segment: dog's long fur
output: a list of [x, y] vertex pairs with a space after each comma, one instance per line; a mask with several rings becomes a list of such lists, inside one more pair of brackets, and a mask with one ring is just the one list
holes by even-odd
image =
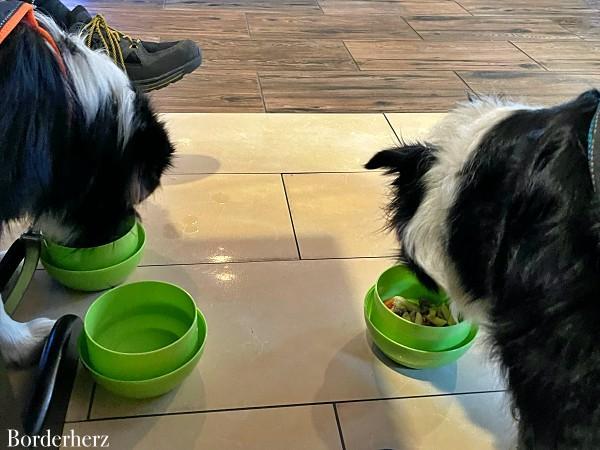
[[[158, 187], [162, 173], [169, 166], [173, 149], [163, 125], [157, 119], [146, 98], [135, 90], [125, 74], [106, 55], [92, 51], [78, 37], [65, 34], [50, 18], [36, 13], [37, 19], [56, 41], [66, 68], [66, 73], [62, 73], [55, 54], [39, 34], [26, 24], [19, 24], [0, 46], [0, 153], [2, 160], [0, 175], [0, 225], [5, 225], [16, 219], [27, 219], [50, 238], [78, 246], [90, 246], [108, 241], [115, 236], [124, 219], [135, 213], [135, 206]], [[0, 310], [0, 352], [9, 363], [23, 365], [34, 359], [40, 344], [53, 322], [47, 321], [18, 324]]]
[[600, 449], [600, 351], [598, 346], [600, 311], [600, 194], [593, 191], [586, 155], [588, 129], [600, 99], [600, 92], [592, 90], [565, 104], [550, 108], [535, 108], [493, 99], [471, 101], [452, 112], [435, 128], [426, 142], [383, 151], [374, 156], [366, 167], [370, 169], [385, 168], [395, 176], [390, 213], [391, 224], [402, 244], [402, 256], [417, 272], [425, 283], [444, 288], [460, 309], [487, 325], [495, 352], [502, 364], [519, 418], [519, 446], [528, 449]]

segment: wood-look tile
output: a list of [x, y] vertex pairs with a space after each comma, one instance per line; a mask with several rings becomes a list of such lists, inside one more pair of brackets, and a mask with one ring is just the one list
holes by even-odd
[[409, 0], [405, 1], [391, 0], [318, 0], [319, 5], [326, 14], [350, 14], [354, 15], [373, 14], [419, 15], [425, 14], [436, 15], [469, 15], [469, 13], [457, 3], [453, 1], [443, 0], [424, 0]]
[[323, 111], [330, 112], [341, 111], [345, 112], [360, 111], [444, 111], [452, 107], [456, 101], [464, 100], [468, 89], [454, 73], [441, 71], [429, 72], [326, 72], [312, 73], [308, 72], [264, 73], [259, 74], [267, 111]]
[[421, 39], [399, 15], [382, 16], [378, 15], [358, 15], [354, 14], [313, 16], [261, 14], [248, 14], [248, 22], [251, 36], [255, 39], [342, 39], [363, 38], [367, 39], [382, 38], [405, 39]]
[[576, 71], [580, 72], [591, 71], [600, 71], [600, 42], [582, 41], [558, 41], [554, 42], [515, 42], [514, 44], [529, 56], [549, 70], [554, 71]]
[[164, 0], [65, 0], [60, 3], [64, 4], [70, 9], [72, 9], [79, 5], [83, 6], [91, 12], [97, 12], [104, 8], [141, 9], [162, 9], [164, 4]]
[[356, 41], [346, 41], [347, 47], [362, 70], [473, 70], [484, 69], [507, 70], [523, 70], [540, 69], [540, 66], [508, 42], [472, 42], [394, 41]]
[[168, 9], [190, 9], [203, 11], [213, 9], [232, 9], [247, 12], [261, 12], [286, 13], [294, 12], [303, 14], [307, 13], [322, 14], [323, 12], [319, 7], [316, 0], [165, 0], [165, 7]]
[[538, 103], [546, 105], [558, 103], [572, 98], [586, 90], [600, 85], [600, 74], [585, 73], [585, 74], [545, 72], [495, 72], [483, 71], [481, 72], [458, 72], [462, 79], [476, 92], [483, 95], [505, 95], [517, 101], [528, 103]]
[[600, 14], [595, 14], [597, 15], [561, 17], [554, 20], [566, 29], [572, 32], [581, 38], [587, 40], [600, 40]]
[[256, 72], [232, 70], [214, 70], [201, 67], [193, 73], [186, 76], [180, 81], [160, 90], [151, 93], [153, 103], [159, 112], [264, 112], [264, 107]]
[[561, 15], [565, 16], [570, 15], [597, 15], [599, 12], [599, 6], [598, 2], [587, 0], [504, 0], [500, 1], [496, 0], [458, 0], [461, 5], [473, 15], [510, 15], [519, 16], [524, 15], [545, 16]]
[[462, 41], [485, 40], [495, 40], [530, 39], [540, 40], [547, 39], [579, 39], [576, 35], [552, 20], [527, 17], [514, 18], [510, 17], [463, 17], [441, 16], [420, 16], [407, 18], [408, 23], [426, 40]]
[[158, 36], [161, 40], [174, 39], [193, 39], [200, 40], [204, 38], [235, 39], [249, 39], [245, 15], [241, 12], [233, 11], [195, 12], [191, 14], [180, 11], [163, 10], [159, 11], [145, 8], [135, 8], [103, 7], [97, 10], [104, 15], [111, 26], [123, 32], [136, 36], [142, 33]]
[[237, 69], [271, 71], [294, 70], [356, 70], [356, 66], [342, 41], [309, 40], [297, 41], [261, 41], [229, 40], [208, 40], [201, 43], [204, 54], [204, 67], [217, 69]]

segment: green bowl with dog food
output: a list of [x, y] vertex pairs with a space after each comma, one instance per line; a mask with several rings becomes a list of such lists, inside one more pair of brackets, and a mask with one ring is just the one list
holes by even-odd
[[373, 294], [374, 299], [370, 318], [374, 326], [392, 340], [398, 343], [411, 348], [426, 351], [442, 351], [453, 348], [463, 342], [470, 335], [472, 328], [472, 324], [459, 318], [454, 318], [449, 308], [447, 296], [442, 292], [435, 292], [428, 289], [420, 283], [414, 272], [404, 265], [397, 265], [383, 272], [379, 277], [376, 283]]
[[377, 348], [385, 355], [393, 361], [409, 368], [420, 369], [433, 368], [443, 366], [454, 362], [464, 355], [471, 347], [478, 332], [478, 328], [474, 325], [470, 325], [468, 333], [464, 340], [459, 343], [455, 346], [442, 351], [428, 351], [416, 349], [402, 344], [398, 342], [375, 325], [372, 319], [375, 311], [374, 306], [379, 300], [375, 297], [375, 287], [372, 287], [368, 292], [365, 298], [364, 307], [364, 315], [369, 335]]
[[118, 234], [118, 238], [111, 242], [101, 246], [81, 248], [64, 246], [49, 239], [45, 239], [43, 244], [45, 258], [48, 263], [57, 268], [76, 271], [88, 271], [101, 269], [113, 266], [122, 262], [129, 258], [137, 249], [139, 241], [139, 229], [136, 218], [132, 216], [121, 225], [121, 229]]
[[41, 258], [41, 263], [51, 277], [63, 285], [72, 289], [84, 291], [98, 291], [108, 289], [116, 286], [122, 283], [135, 269], [140, 263], [143, 253], [146, 241], [146, 237], [144, 229], [140, 223], [137, 221], [135, 225], [136, 231], [130, 234], [136, 236], [136, 243], [135, 247], [128, 257], [122, 261], [102, 268], [91, 270], [77, 270], [67, 269], [56, 266], [48, 253], [48, 246], [42, 246]]
[[172, 284], [158, 281], [141, 281], [120, 286], [104, 293], [89, 307], [84, 320], [84, 336], [90, 366], [99, 373], [109, 378], [125, 381], [139, 381], [163, 376], [175, 370], [191, 358], [197, 349], [198, 333], [198, 317], [196, 305], [191, 295], [181, 288]]

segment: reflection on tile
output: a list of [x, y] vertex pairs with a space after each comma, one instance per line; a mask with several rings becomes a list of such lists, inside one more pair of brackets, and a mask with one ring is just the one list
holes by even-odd
[[[130, 281], [151, 279], [168, 281], [181, 286], [193, 295], [206, 317], [209, 329], [206, 351], [192, 375], [176, 390], [160, 398], [142, 401], [132, 401], [113, 396], [100, 388], [96, 389], [92, 418], [209, 410], [240, 407], [379, 398], [493, 390], [502, 387], [494, 367], [488, 361], [486, 349], [477, 345], [456, 363], [439, 369], [415, 370], [400, 368], [373, 350], [366, 335], [362, 310], [365, 292], [393, 261], [382, 259], [347, 260], [274, 262], [156, 267], [139, 267]], [[82, 315], [97, 294], [72, 293], [51, 282], [44, 271], [38, 271], [30, 288], [17, 313], [17, 319], [25, 320], [42, 315], [57, 317], [68, 312]]]
[[163, 188], [145, 203], [140, 209], [148, 238], [143, 264], [165, 264], [290, 259], [297, 258], [297, 251], [280, 175], [175, 175], [163, 178]]
[[161, 450], [182, 449], [188, 450], [223, 449], [263, 450], [272, 449], [301, 450], [341, 450], [341, 446], [333, 410], [330, 405], [238, 411], [115, 420], [68, 424], [64, 427], [64, 434], [68, 434], [73, 429], [78, 436], [91, 435], [108, 435], [111, 448], [126, 450], [143, 449]]
[[397, 140], [382, 114], [174, 114], [163, 114], [177, 149], [174, 173], [267, 173], [332, 171], [337, 172], [363, 170], [362, 164], [376, 150], [394, 145]]
[[385, 231], [385, 215], [383, 209], [387, 201], [389, 178], [379, 173], [367, 173], [335, 174], [301, 174], [284, 176], [285, 183], [301, 255], [304, 259], [379, 256], [394, 256], [397, 252], [397, 244], [393, 235]]
[[442, 113], [416, 113], [412, 114], [398, 113], [387, 113], [385, 114], [397, 135], [405, 142], [410, 142], [415, 140], [424, 139], [433, 126], [446, 115]]
[[513, 448], [515, 436], [515, 428], [510, 413], [507, 396], [502, 392], [451, 396], [353, 403], [338, 405], [338, 411], [347, 450], [384, 449], [506, 449]]

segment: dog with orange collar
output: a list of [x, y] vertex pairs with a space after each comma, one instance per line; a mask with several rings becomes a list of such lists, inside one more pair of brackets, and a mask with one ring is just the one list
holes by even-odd
[[[136, 206], [159, 186], [162, 174], [169, 165], [174, 150], [163, 124], [158, 120], [146, 97], [134, 88], [125, 73], [104, 54], [90, 50], [79, 37], [67, 34], [51, 19], [35, 11], [30, 4], [17, 1], [0, 1], [0, 126], [0, 150], [3, 163], [0, 173], [0, 222], [2, 226], [18, 219], [28, 219], [33, 227], [55, 240], [77, 246], [89, 246], [109, 241], [125, 218], [135, 214]], [[27, 323], [14, 322], [0, 306], [0, 352], [9, 365], [24, 366], [35, 360], [53, 321], [41, 319]]]

